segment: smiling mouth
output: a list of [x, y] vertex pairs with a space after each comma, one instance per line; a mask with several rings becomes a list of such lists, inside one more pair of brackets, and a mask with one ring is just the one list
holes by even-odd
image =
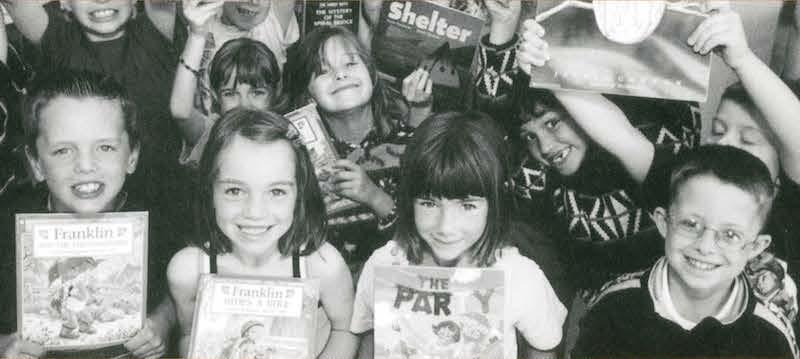
[[116, 15], [118, 11], [114, 9], [104, 9], [102, 10], [96, 10], [89, 13], [90, 17], [94, 20], [99, 21], [109, 20], [110, 19]]
[[89, 199], [98, 197], [102, 193], [104, 189], [104, 184], [100, 182], [91, 181], [93, 182], [84, 182], [73, 185], [71, 188], [72, 191], [75, 196], [82, 199]]
[[247, 17], [253, 17], [258, 15], [258, 11], [249, 10], [249, 9], [242, 7], [237, 7], [237, 13], [242, 16]]
[[701, 271], [711, 271], [721, 266], [718, 265], [702, 261], [686, 256], [684, 256], [687, 264], [694, 269]]
[[567, 158], [574, 148], [571, 146], [569, 146], [551, 155], [547, 156], [547, 162], [551, 165], [558, 166], [562, 164]]
[[336, 88], [333, 92], [333, 94], [335, 94], [339, 92], [357, 88], [359, 86], [356, 84], [350, 84]]
[[239, 225], [237, 226], [240, 232], [246, 235], [251, 236], [255, 236], [262, 235], [269, 231], [270, 230], [272, 226], [251, 226]]

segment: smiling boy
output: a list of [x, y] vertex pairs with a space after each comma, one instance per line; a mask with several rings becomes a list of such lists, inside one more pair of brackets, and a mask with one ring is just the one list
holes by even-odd
[[775, 195], [775, 186], [764, 163], [744, 150], [728, 146], [708, 145], [683, 155], [671, 176], [668, 206], [656, 208], [654, 221], [665, 240], [665, 256], [648, 270], [623, 276], [606, 285], [581, 324], [580, 334], [572, 357], [704, 357], [798, 357], [793, 330], [788, 322], [756, 300], [754, 293], [743, 272], [748, 262], [763, 252], [770, 245], [770, 237], [761, 233]]

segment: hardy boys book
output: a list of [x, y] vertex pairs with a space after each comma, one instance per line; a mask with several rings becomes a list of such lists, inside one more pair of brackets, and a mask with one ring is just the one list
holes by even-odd
[[503, 323], [505, 315], [505, 295], [504, 274], [502, 270], [481, 268], [455, 268], [404, 266], [384, 266], [375, 268], [374, 308], [375, 358], [389, 358], [490, 359], [503, 357]]
[[590, 2], [574, 0], [539, 1], [536, 18], [547, 31], [544, 37], [549, 46], [551, 57], [546, 66], [533, 68], [530, 86], [551, 89], [566, 89], [645, 97], [661, 98], [705, 102], [709, 85], [711, 55], [698, 55], [685, 43], [689, 36], [707, 16], [693, 9], [691, 3], [644, 0], [607, 0]]
[[301, 359], [314, 357], [315, 344], [316, 313], [319, 296], [319, 284], [317, 280], [286, 278], [226, 278], [211, 274], [202, 275], [199, 285], [188, 358], [240, 358]]
[[18, 331], [23, 339], [43, 345], [46, 350], [83, 350], [121, 344], [133, 336], [143, 325], [146, 313], [148, 213], [144, 212], [101, 213], [88, 217], [71, 214], [16, 214], [17, 295]]
[[392, 81], [402, 80], [416, 68], [421, 66], [429, 70], [434, 84], [451, 88], [458, 88], [469, 81], [469, 71], [484, 23], [484, 19], [452, 8], [446, 4], [440, 4], [436, 1], [385, 0], [382, 5], [379, 21], [372, 42], [372, 49], [379, 71]]
[[340, 158], [316, 109], [316, 105], [312, 103], [285, 115], [295, 127], [303, 144], [307, 149], [314, 167], [323, 194], [327, 212], [331, 213], [358, 206], [358, 204], [346, 198], [341, 197], [334, 193], [333, 177], [335, 172], [334, 163]]
[[316, 28], [322, 26], [342, 26], [347, 28], [354, 33], [358, 33], [358, 27], [361, 5], [360, 0], [346, 0], [342, 1], [332, 0], [298, 0], [295, 6], [295, 11], [301, 30], [301, 38], [305, 38], [305, 36]]

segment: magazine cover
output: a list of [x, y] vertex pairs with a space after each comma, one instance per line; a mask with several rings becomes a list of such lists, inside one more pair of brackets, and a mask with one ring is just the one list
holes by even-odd
[[[372, 50], [379, 71], [391, 82], [401, 80], [418, 67], [422, 66], [430, 72], [434, 84], [451, 88], [459, 88], [469, 82], [469, 71], [485, 20], [479, 16], [456, 10], [441, 1], [413, 1], [387, 0], [382, 3], [379, 21], [372, 42]], [[458, 1], [457, 3], [474, 4], [473, 8], [480, 9], [482, 2], [472, 1]]]
[[121, 344], [134, 335], [143, 325], [146, 313], [148, 212], [121, 212], [117, 213], [104, 213], [89, 217], [70, 214], [16, 214], [17, 268], [17, 326], [22, 339], [41, 344], [47, 350], [89, 349]]
[[455, 359], [490, 359], [503, 357], [504, 288], [504, 274], [502, 270], [481, 268], [456, 268], [405, 266], [381, 266], [375, 268], [374, 299], [374, 322], [375, 358], [388, 359], [424, 358]]
[[695, 10], [685, 2], [670, 2], [654, 0], [608, 0], [591, 2], [574, 0], [560, 1], [543, 1], [539, 3], [536, 20], [547, 30], [544, 39], [549, 45], [551, 58], [544, 67], [534, 67], [531, 80], [531, 87], [590, 91], [613, 94], [705, 102], [708, 94], [711, 55], [698, 55], [685, 43], [689, 36], [705, 18], [705, 14]]
[[339, 157], [319, 114], [314, 103], [312, 103], [284, 115], [295, 127], [311, 158], [323, 195], [327, 213], [332, 213], [358, 206], [357, 203], [334, 193], [333, 175], [336, 170], [332, 167]]
[[298, 0], [295, 6], [295, 10], [301, 32], [301, 38], [305, 38], [305, 36], [316, 28], [322, 26], [342, 26], [348, 28], [354, 33], [358, 33], [358, 28], [361, 5], [360, 0], [347, 0], [343, 1], [329, 0]]
[[313, 359], [315, 346], [316, 311], [319, 298], [319, 280], [287, 278], [233, 278], [207, 274], [202, 276], [199, 284], [188, 358], [234, 358]]

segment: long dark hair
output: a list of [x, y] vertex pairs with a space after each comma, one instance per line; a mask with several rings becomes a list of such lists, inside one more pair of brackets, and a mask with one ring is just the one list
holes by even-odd
[[297, 190], [293, 224], [279, 240], [278, 245], [280, 253], [285, 256], [293, 254], [308, 255], [318, 249], [326, 239], [326, 217], [324, 203], [312, 163], [306, 149], [299, 140], [296, 130], [283, 116], [274, 113], [238, 108], [227, 112], [213, 127], [199, 165], [200, 180], [197, 213], [200, 229], [207, 232], [210, 248], [205, 248], [208, 254], [225, 253], [232, 251], [232, 243], [223, 233], [216, 223], [215, 209], [213, 205], [213, 185], [218, 174], [218, 158], [221, 151], [227, 147], [237, 135], [255, 142], [264, 144], [283, 140], [291, 144], [295, 157], [295, 170]]
[[488, 115], [478, 112], [449, 112], [434, 115], [427, 119], [418, 127], [401, 160], [401, 175], [398, 193], [397, 211], [398, 219], [396, 240], [405, 248], [410, 263], [420, 264], [425, 251], [430, 253], [430, 248], [418, 235], [414, 219], [414, 199], [422, 197], [465, 198], [469, 196], [483, 196], [488, 204], [487, 224], [481, 237], [469, 250], [479, 266], [488, 266], [494, 263], [499, 249], [511, 244], [509, 229], [509, 218], [511, 205], [506, 186], [509, 176], [509, 154], [502, 129]]
[[[240, 83], [248, 84], [252, 87], [264, 87], [269, 89], [271, 98], [270, 111], [283, 112], [287, 104], [287, 100], [283, 90], [280, 68], [272, 51], [262, 42], [243, 37], [227, 41], [215, 54], [209, 66], [209, 83], [215, 95], [235, 74], [234, 87]], [[215, 97], [214, 104], [214, 110], [219, 113], [218, 101]]]
[[314, 77], [320, 70], [326, 60], [325, 44], [332, 39], [339, 38], [354, 48], [361, 59], [367, 67], [373, 87], [371, 102], [374, 126], [381, 136], [387, 136], [395, 130], [397, 121], [406, 122], [408, 114], [406, 105], [401, 96], [384, 86], [380, 78], [374, 61], [368, 50], [364, 48], [353, 33], [349, 29], [338, 26], [324, 26], [315, 29], [302, 41], [295, 44], [288, 51], [288, 60], [284, 69], [284, 82], [286, 86], [286, 91], [294, 107], [299, 107], [308, 103], [312, 98], [308, 90], [309, 85]]

